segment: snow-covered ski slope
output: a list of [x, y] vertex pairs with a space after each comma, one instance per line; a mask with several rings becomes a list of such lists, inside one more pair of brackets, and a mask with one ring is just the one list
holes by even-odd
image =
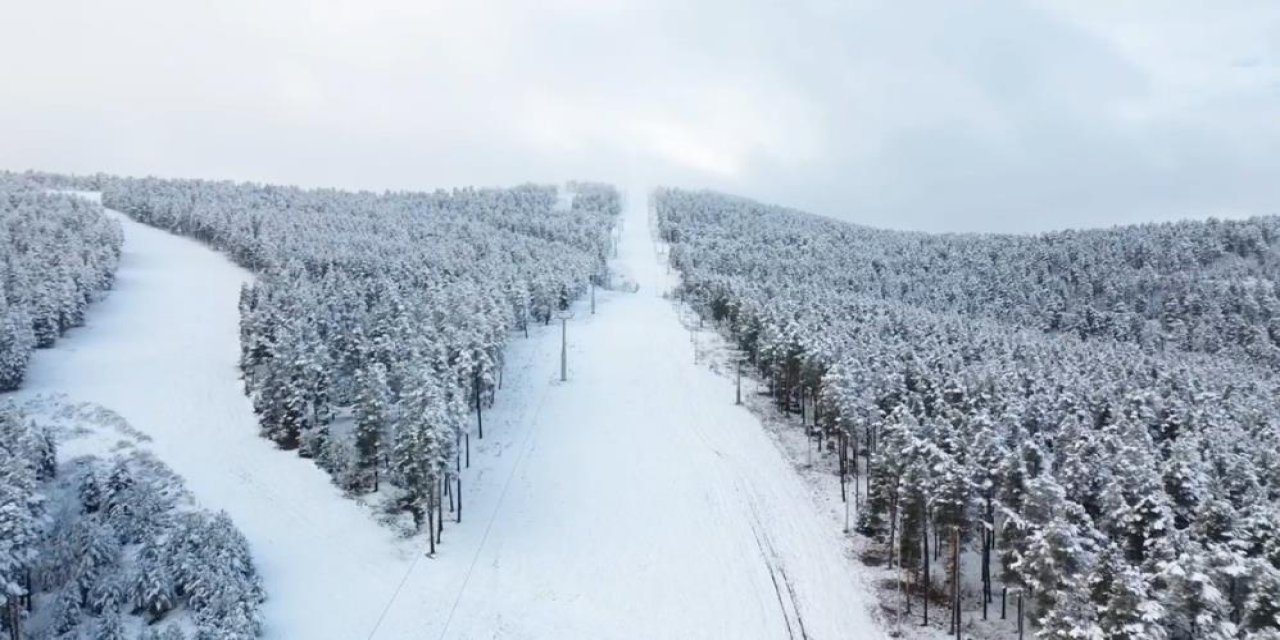
[[554, 638], [879, 638], [854, 559], [753, 415], [734, 404], [732, 383], [694, 363], [692, 347], [673, 306], [660, 296], [669, 277], [654, 253], [644, 191], [630, 192], [618, 266], [640, 285], [638, 293], [602, 292], [595, 316], [580, 302], [569, 325], [569, 382], [559, 383], [559, 326], [538, 327], [529, 338], [512, 336], [503, 388], [485, 420], [486, 440], [472, 439], [472, 466], [465, 474], [463, 523], [448, 525], [437, 557], [426, 559], [422, 540], [399, 540], [356, 502], [343, 497], [313, 465], [262, 440], [236, 371], [238, 287], [251, 276], [197, 243], [123, 219], [126, 246], [115, 290], [91, 310], [87, 327], [75, 330], [34, 360], [22, 396], [64, 392], [72, 402], [94, 402], [115, 411], [153, 439], [149, 447], [181, 474], [204, 507], [226, 510], [249, 539], [270, 595], [264, 610], [268, 637], [285, 639]]
[[257, 423], [238, 377], [238, 291], [250, 275], [204, 245], [148, 227], [111, 211], [122, 223], [126, 239], [116, 284], [105, 300], [90, 308], [86, 326], [69, 332], [53, 349], [37, 352], [20, 395], [65, 394], [69, 403], [94, 403], [114, 411], [151, 439], [147, 446], [184, 478], [203, 507], [226, 510], [249, 540], [270, 597], [263, 610], [269, 638], [362, 638], [378, 613], [352, 604], [355, 600], [388, 598], [396, 583], [389, 577], [405, 565], [408, 554], [395, 544], [394, 536], [356, 503], [342, 497], [323, 472], [291, 452], [280, 452], [258, 434]]
[[[499, 490], [469, 512], [471, 526], [484, 528], [477, 545], [468, 539], [465, 551], [451, 546], [418, 576], [426, 588], [412, 580], [387, 623], [408, 630], [401, 621], [419, 609], [446, 606], [446, 627], [418, 637], [465, 638], [878, 638], [883, 633], [873, 624], [854, 564], [828, 520], [817, 512], [803, 484], [749, 411], [734, 405], [732, 383], [695, 364], [689, 336], [671, 303], [661, 296], [669, 277], [655, 255], [644, 191], [629, 192], [618, 267], [639, 285], [639, 292], [601, 294], [596, 316], [580, 303], [569, 325], [569, 382], [559, 383], [555, 355], [538, 363], [527, 380], [528, 403], [494, 485]], [[462, 573], [440, 580], [430, 573], [462, 560]]]

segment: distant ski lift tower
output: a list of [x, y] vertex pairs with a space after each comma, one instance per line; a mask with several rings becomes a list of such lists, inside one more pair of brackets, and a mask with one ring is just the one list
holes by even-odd
[[734, 361], [736, 370], [735, 381], [736, 390], [735, 393], [735, 405], [742, 405], [742, 375], [743, 367], [747, 359], [746, 354], [740, 349], [731, 349], [730, 356]]
[[557, 316], [560, 320], [562, 324], [562, 344], [561, 355], [560, 380], [563, 382], [567, 381], [567, 320], [573, 317], [573, 313], [568, 310], [558, 311]]

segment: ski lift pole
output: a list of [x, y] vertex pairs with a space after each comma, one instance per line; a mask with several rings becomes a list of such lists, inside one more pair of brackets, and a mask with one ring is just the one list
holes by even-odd
[[562, 345], [560, 363], [560, 378], [561, 382], [567, 381], [567, 320], [573, 317], [573, 313], [566, 310], [558, 312], [557, 316], [561, 320], [562, 326]]
[[736, 396], [735, 405], [742, 405], [742, 397], [741, 390], [743, 358], [740, 355], [736, 360], [737, 367], [736, 368]]

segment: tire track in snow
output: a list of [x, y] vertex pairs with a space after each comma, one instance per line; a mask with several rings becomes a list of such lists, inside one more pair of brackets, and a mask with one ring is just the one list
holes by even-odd
[[[751, 528], [761, 560], [768, 572], [788, 636], [792, 640], [796, 638], [795, 631], [799, 630], [801, 640], [808, 640], [799, 603], [794, 586], [787, 576], [781, 559], [760, 517], [758, 500], [755, 492], [736, 462], [714, 445], [699, 426], [707, 423], [706, 411], [697, 403], [693, 408], [698, 419], [692, 422], [688, 430], [706, 449], [715, 455], [722, 468], [730, 474], [738, 493], [744, 497], [751, 513]], [[785, 584], [786, 596], [782, 593]]]
[[[487, 542], [494, 523], [497, 519], [512, 483], [521, 465], [533, 448], [534, 437], [539, 418], [552, 385], [548, 384], [541, 394], [530, 420], [521, 420], [520, 422], [530, 425], [520, 446], [520, 453], [513, 464], [489, 518], [477, 547], [443, 625], [439, 636], [442, 640], [446, 637], [450, 626]], [[533, 367], [531, 362], [526, 365], [526, 369]]]

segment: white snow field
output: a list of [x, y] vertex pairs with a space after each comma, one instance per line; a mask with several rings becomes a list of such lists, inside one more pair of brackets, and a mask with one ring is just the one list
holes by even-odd
[[669, 277], [655, 255], [644, 191], [630, 192], [618, 266], [640, 285], [637, 293], [600, 293], [596, 315], [582, 302], [569, 322], [569, 382], [559, 383], [559, 326], [511, 337], [503, 389], [485, 419], [486, 440], [472, 439], [471, 468], [464, 473], [464, 518], [446, 528], [436, 557], [424, 557], [425, 541], [398, 539], [357, 502], [341, 496], [321, 470], [261, 438], [237, 374], [238, 289], [251, 276], [204, 246], [121, 218], [126, 238], [116, 288], [90, 311], [87, 327], [75, 330], [35, 357], [22, 396], [57, 393], [110, 408], [153, 439], [149, 448], [182, 475], [203, 506], [226, 510], [249, 539], [270, 595], [264, 608], [268, 638], [311, 640], [458, 638], [884, 638], [845, 543], [754, 416], [733, 403], [733, 382], [695, 364], [689, 334], [662, 293]]
[[67, 333], [52, 349], [36, 352], [19, 397], [65, 393], [67, 403], [93, 403], [112, 410], [152, 439], [146, 446], [184, 478], [188, 487], [205, 508], [226, 510], [249, 540], [270, 597], [263, 610], [271, 639], [363, 638], [378, 613], [364, 599], [389, 598], [406, 558], [389, 530], [376, 523], [359, 503], [343, 498], [324, 472], [290, 452], [282, 452], [258, 435], [257, 422], [238, 377], [238, 291], [250, 275], [204, 245], [134, 222], [112, 211], [125, 230], [124, 250], [114, 289], [88, 312], [86, 326]]
[[847, 557], [838, 531], [816, 510], [808, 491], [751, 413], [735, 405], [733, 383], [695, 364], [690, 339], [672, 304], [661, 296], [668, 278], [650, 235], [645, 190], [629, 193], [618, 267], [639, 285], [639, 292], [601, 294], [595, 316], [581, 303], [569, 325], [569, 382], [560, 384], [555, 355], [534, 365], [524, 419], [497, 432], [514, 438], [494, 486], [499, 491], [472, 498], [471, 525], [484, 528], [477, 544], [467, 539], [464, 551], [453, 545], [411, 578], [386, 624], [406, 631], [418, 610], [446, 606], [445, 625], [418, 637], [603, 638], [874, 638], [884, 635], [873, 622], [854, 560]]

